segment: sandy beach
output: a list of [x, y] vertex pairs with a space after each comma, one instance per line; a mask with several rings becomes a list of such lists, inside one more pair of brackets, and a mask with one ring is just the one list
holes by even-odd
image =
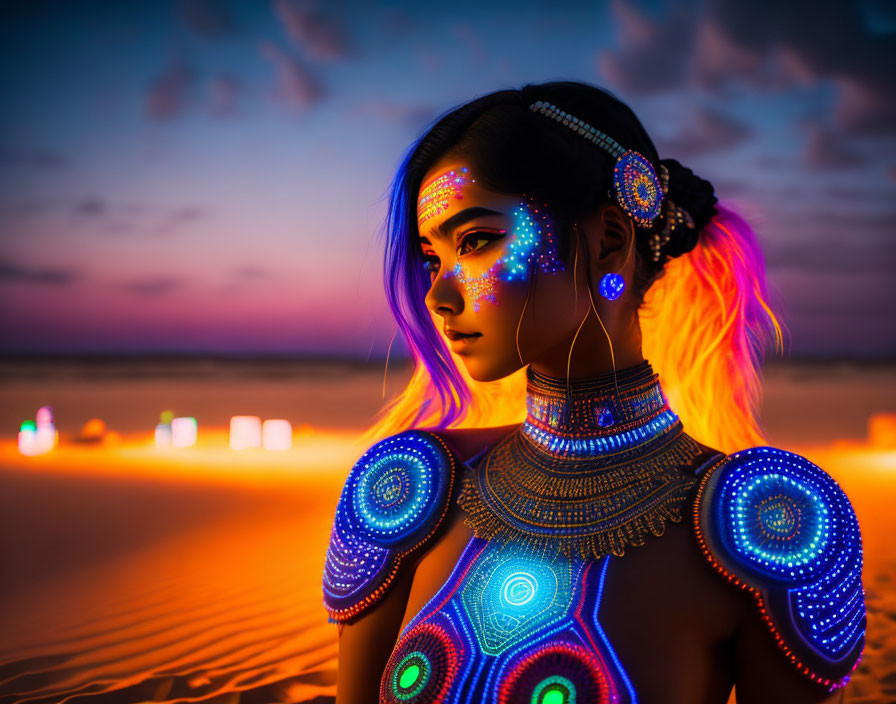
[[[333, 365], [328, 371], [254, 366], [197, 370], [189, 364], [180, 367], [104, 370], [2, 368], [0, 461], [0, 702], [332, 702], [335, 694], [336, 634], [321, 605], [320, 578], [333, 511], [348, 468], [364, 449], [353, 441], [381, 404], [382, 370]], [[867, 420], [872, 413], [896, 412], [892, 401], [896, 369], [838, 367], [780, 368], [768, 372], [763, 416], [770, 443], [803, 454], [835, 476], [852, 501], [862, 526], [869, 622], [865, 655], [846, 691], [846, 702], [887, 702], [896, 699], [896, 521], [896, 451], [867, 444]], [[281, 453], [227, 448], [226, 421], [232, 414], [289, 418], [296, 429], [294, 449]], [[13, 438], [19, 422], [45, 403], [54, 405], [62, 442], [52, 454], [30, 458], [19, 455]], [[161, 409], [197, 417], [201, 436], [196, 447], [174, 452], [154, 449], [150, 433]], [[121, 436], [117, 442], [91, 445], [71, 442], [82, 424], [98, 416]], [[401, 389], [408, 370], [398, 369], [387, 378], [387, 395]]]

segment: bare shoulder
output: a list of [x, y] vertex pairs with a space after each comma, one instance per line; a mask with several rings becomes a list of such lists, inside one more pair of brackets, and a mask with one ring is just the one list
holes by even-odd
[[510, 425], [478, 428], [462, 428], [444, 429], [426, 428], [422, 429], [440, 436], [455, 451], [462, 461], [466, 461], [484, 449], [499, 442], [520, 427], [519, 423]]

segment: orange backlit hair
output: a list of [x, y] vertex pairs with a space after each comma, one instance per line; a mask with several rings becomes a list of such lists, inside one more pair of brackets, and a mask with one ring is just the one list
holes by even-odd
[[[765, 443], [758, 419], [762, 362], [767, 349], [783, 350], [782, 328], [769, 300], [762, 253], [753, 230], [740, 216], [720, 202], [717, 213], [702, 230], [697, 248], [666, 263], [664, 274], [648, 290], [639, 311], [643, 354], [658, 374], [671, 407], [678, 413], [687, 432], [698, 441], [727, 453]], [[526, 416], [524, 368], [501, 380], [484, 383], [471, 379], [459, 357], [449, 352], [465, 388], [453, 389], [450, 404], [462, 410], [446, 424], [447, 410], [422, 358], [415, 354], [413, 376], [405, 389], [384, 405], [374, 423], [358, 441], [364, 446], [411, 427], [487, 427], [521, 423]]]

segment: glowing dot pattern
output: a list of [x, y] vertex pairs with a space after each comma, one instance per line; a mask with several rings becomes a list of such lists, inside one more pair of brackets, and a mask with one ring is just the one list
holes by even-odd
[[426, 695], [412, 701], [453, 703], [480, 702], [555, 704], [591, 704], [637, 702], [635, 693], [597, 618], [609, 559], [596, 560], [564, 557], [555, 551], [530, 551], [513, 542], [488, 541], [472, 537], [450, 577], [433, 598], [406, 626], [391, 656], [381, 682], [381, 702], [400, 702], [401, 669], [419, 661], [409, 659], [410, 654], [419, 652], [434, 664]]
[[402, 557], [416, 550], [432, 536], [446, 514], [455, 480], [456, 463], [452, 454], [439, 436], [420, 430], [410, 430], [380, 441], [367, 450], [350, 471], [337, 506], [323, 577], [324, 603], [332, 621], [348, 621], [376, 603], [392, 582]]
[[861, 576], [862, 550], [859, 525], [847, 496], [829, 474], [799, 455], [770, 447], [756, 447], [733, 454], [701, 481], [694, 510], [696, 532], [705, 556], [724, 577], [751, 592], [777, 643], [799, 670], [814, 680], [835, 689], [845, 684], [861, 658], [866, 624], [866, 614]]
[[613, 188], [617, 201], [639, 227], [648, 228], [660, 213], [663, 196], [662, 185], [651, 163], [637, 151], [627, 150], [607, 134], [578, 118], [545, 101], [537, 101], [529, 106], [530, 110], [547, 116], [582, 136], [605, 151], [615, 160], [613, 178]]
[[602, 703], [614, 701], [611, 697], [612, 688], [598, 660], [585, 647], [562, 641], [542, 643], [520, 657], [513, 663], [507, 676], [499, 689], [498, 702], [502, 704], [528, 703], [533, 704], [551, 704]]
[[478, 276], [473, 276], [457, 261], [453, 270], [455, 277], [464, 287], [466, 295], [477, 313], [480, 309], [480, 301], [485, 300], [495, 303], [496, 270], [498, 266], [493, 266]]
[[476, 179], [469, 179], [467, 166], [456, 170], [452, 169], [438, 175], [422, 187], [417, 206], [417, 212], [418, 222], [423, 222], [443, 212], [450, 207], [452, 199], [460, 200], [463, 196], [463, 188], [468, 182], [473, 183]]
[[545, 273], [553, 273], [566, 270], [558, 256], [556, 239], [547, 212], [547, 204], [538, 204], [531, 195], [523, 195], [524, 200], [514, 209], [512, 214], [514, 219], [513, 236], [506, 253], [496, 265], [499, 269], [501, 279], [505, 281], [528, 281], [532, 263], [536, 264]]
[[446, 696], [458, 673], [459, 655], [463, 648], [456, 633], [451, 633], [451, 626], [436, 622], [422, 623], [407, 633], [393, 651], [384, 670], [380, 685], [380, 704], [432, 704], [446, 702]]
[[649, 227], [654, 219], [660, 214], [663, 194], [659, 179], [651, 163], [638, 152], [629, 150], [619, 158], [614, 167], [613, 182], [619, 203], [637, 225], [644, 228]]
[[464, 288], [467, 297], [475, 312], [480, 311], [480, 302], [484, 300], [496, 303], [496, 285], [498, 281], [528, 281], [533, 266], [539, 266], [544, 273], [553, 273], [566, 270], [557, 255], [556, 240], [550, 224], [545, 205], [538, 206], [532, 197], [524, 195], [524, 200], [513, 210], [514, 226], [504, 253], [489, 269], [477, 276], [471, 274], [461, 262], [456, 262], [451, 272]]

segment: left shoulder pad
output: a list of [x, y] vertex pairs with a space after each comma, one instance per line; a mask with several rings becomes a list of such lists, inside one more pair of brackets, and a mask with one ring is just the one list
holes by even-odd
[[761, 615], [775, 637], [776, 642], [802, 674], [833, 689], [845, 684], [861, 657], [867, 618], [861, 579], [862, 551], [859, 526], [850, 502], [836, 481], [826, 472], [800, 455], [770, 447], [755, 447], [732, 454], [715, 465], [701, 478], [694, 504], [694, 528], [703, 554], [722, 576], [753, 594]]
[[402, 432], [375, 443], [359, 458], [350, 471], [338, 502], [326, 559], [323, 581], [324, 604], [331, 622], [349, 622], [378, 602], [391, 585], [404, 558], [429, 542], [447, 514], [456, 485], [457, 463], [453, 454], [441, 437], [428, 431], [414, 429]]

